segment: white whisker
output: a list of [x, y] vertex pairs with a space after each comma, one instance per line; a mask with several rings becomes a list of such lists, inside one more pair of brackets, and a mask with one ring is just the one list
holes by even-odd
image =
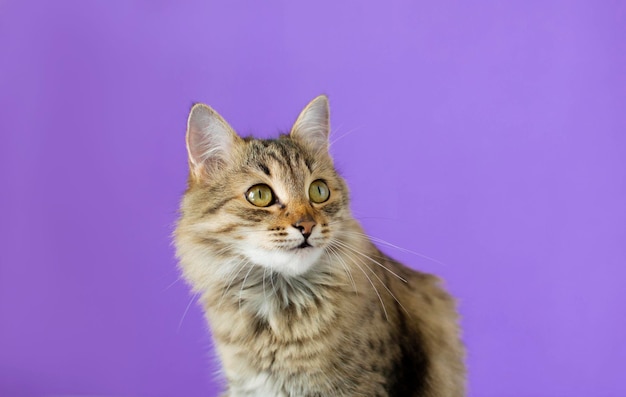
[[359, 264], [350, 255], [346, 256], [351, 259], [354, 264], [359, 268], [369, 282], [370, 284], [373, 288], [381, 304], [386, 319], [389, 320], [387, 311], [382, 298], [376, 287], [371, 279]]
[[349, 278], [356, 294], [358, 295], [358, 292], [355, 281], [347, 265], [341, 256], [338, 254], [333, 246], [328, 246], [326, 252], [330, 259], [330, 254], [334, 254], [333, 255], [339, 262], [339, 263], [342, 267]]
[[338, 244], [351, 251], [359, 255], [368, 259], [393, 275], [400, 280], [406, 283], [408, 281], [407, 280], [400, 276], [390, 269], [379, 262], [372, 258], [368, 255], [361, 252], [347, 244], [347, 243], [339, 241], [340, 240], [336, 240], [332, 243], [334, 243]]
[[227, 286], [222, 293], [217, 308], [219, 309], [221, 306], [226, 295], [230, 289], [235, 280], [241, 271], [242, 270], [248, 265], [248, 261], [246, 259], [242, 259], [237, 264], [233, 266], [233, 270], [229, 274], [233, 274]]
[[162, 292], [164, 292], [168, 290], [173, 286], [179, 281], [181, 280], [181, 279], [180, 275], [178, 278], [171, 283], [164, 289], [163, 290]]
[[239, 296], [239, 309], [241, 309], [242, 297], [242, 296], [246, 281], [248, 277], [254, 268], [254, 266], [250, 266], [250, 268], [244, 278], [240, 289]]
[[[363, 127], [355, 127], [345, 133], [344, 133], [331, 141], [329, 143], [328, 147], [331, 148], [335, 143], [358, 130]], [[339, 128], [337, 128], [334, 132], [333, 130], [334, 134], [332, 135], [336, 135], [339, 131]]]
[[[268, 268], [266, 267], [264, 267], [263, 275], [262, 280], [262, 284], [263, 292], [265, 300], [266, 302], [268, 299], [268, 298], [266, 290], [266, 280]], [[270, 274], [271, 276], [271, 272], [270, 270]]]
[[[339, 233], [345, 234], [349, 234], [363, 237], [363, 238], [398, 250], [402, 252], [405, 252], [444, 266], [449, 266], [443, 262], [431, 257], [421, 253], [398, 246], [380, 238], [356, 231], [344, 230], [340, 230]], [[346, 221], [336, 221], [331, 223], [341, 223]]]
[[180, 332], [181, 327], [185, 317], [193, 301], [198, 297], [199, 293], [195, 293], [190, 299], [182, 316], [180, 321], [179, 322], [177, 330], [177, 333]]
[[410, 314], [407, 310], [396, 297], [391, 291], [388, 287], [380, 278], [367, 264], [360, 261], [362, 264], [368, 268], [372, 274], [382, 285], [390, 295], [406, 313], [410, 316]]

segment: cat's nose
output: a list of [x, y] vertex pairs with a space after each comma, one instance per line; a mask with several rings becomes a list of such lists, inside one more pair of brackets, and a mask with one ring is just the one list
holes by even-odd
[[317, 223], [313, 220], [309, 218], [305, 218], [297, 221], [293, 226], [294, 227], [299, 230], [306, 238], [310, 235], [313, 228], [316, 224]]

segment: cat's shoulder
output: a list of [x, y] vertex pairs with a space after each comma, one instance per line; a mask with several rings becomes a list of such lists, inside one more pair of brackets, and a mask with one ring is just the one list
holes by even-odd
[[456, 303], [454, 299], [446, 290], [444, 286], [444, 281], [438, 276], [428, 273], [416, 270], [388, 257], [388, 265], [398, 277], [390, 277], [392, 289], [396, 291], [402, 299], [400, 300], [416, 310], [424, 311], [446, 309], [451, 311], [455, 310]]

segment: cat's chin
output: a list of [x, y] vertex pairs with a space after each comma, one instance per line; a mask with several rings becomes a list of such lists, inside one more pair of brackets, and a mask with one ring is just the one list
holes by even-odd
[[271, 251], [260, 249], [251, 250], [254, 252], [248, 252], [247, 256], [255, 263], [289, 277], [294, 277], [302, 275], [311, 269], [323, 254], [324, 250], [318, 247], [309, 246], [304, 248], [296, 248], [288, 250], [273, 250]]

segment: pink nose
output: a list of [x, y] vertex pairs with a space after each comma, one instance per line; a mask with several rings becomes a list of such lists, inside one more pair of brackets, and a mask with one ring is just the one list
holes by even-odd
[[296, 222], [293, 226], [301, 231], [302, 234], [306, 236], [310, 235], [313, 228], [316, 224], [315, 221], [311, 220], [304, 220], [304, 219]]

